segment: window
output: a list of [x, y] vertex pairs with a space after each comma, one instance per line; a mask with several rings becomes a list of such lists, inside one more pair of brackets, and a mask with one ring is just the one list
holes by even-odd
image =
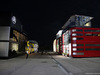
[[78, 32], [83, 32], [83, 30], [79, 29], [75, 30]]
[[83, 34], [82, 33], [78, 33], [75, 35], [79, 36], [83, 36]]
[[77, 48], [77, 51], [83, 51], [85, 49], [81, 48]]
[[85, 46], [100, 46], [100, 44], [85, 44]]
[[85, 36], [93, 36], [92, 33], [86, 33]]
[[84, 46], [84, 44], [77, 44], [77, 46]]
[[86, 48], [87, 52], [89, 50], [100, 50], [100, 48]]
[[92, 30], [83, 30], [86, 32], [92, 32]]
[[100, 32], [100, 30], [83, 30], [86, 32]]
[[84, 55], [84, 53], [82, 52], [78, 53], [76, 54], [78, 55]]
[[85, 36], [100, 36], [100, 34], [98, 34], [86, 33]]
[[83, 40], [83, 38], [77, 38], [77, 40]]
[[93, 34], [93, 36], [99, 36], [99, 34]]

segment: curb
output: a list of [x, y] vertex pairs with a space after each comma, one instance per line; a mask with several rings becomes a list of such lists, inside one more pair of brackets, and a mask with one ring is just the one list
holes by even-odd
[[54, 62], [55, 62], [59, 65], [57, 66], [60, 67], [65, 74], [68, 75], [73, 75], [70, 71], [66, 69], [63, 65], [50, 55]]

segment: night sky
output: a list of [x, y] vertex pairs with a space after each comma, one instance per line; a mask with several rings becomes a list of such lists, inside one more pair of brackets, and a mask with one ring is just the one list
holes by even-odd
[[49, 47], [50, 45], [52, 49], [53, 40], [56, 38], [56, 34], [61, 28], [69, 18], [71, 16], [76, 14], [81, 15], [91, 16], [95, 18], [92, 21], [92, 26], [95, 27], [100, 27], [100, 23], [99, 20], [100, 22], [99, 16], [100, 18], [100, 0], [35, 0], [37, 1], [33, 0], [6, 0], [8, 1], [4, 0], [2, 1], [0, 0], [0, 11], [9, 11], [13, 12], [16, 17], [20, 20], [22, 24], [24, 29], [27, 33], [30, 38], [28, 39], [35, 40], [39, 43], [40, 46], [44, 46], [49, 49], [50, 49]]

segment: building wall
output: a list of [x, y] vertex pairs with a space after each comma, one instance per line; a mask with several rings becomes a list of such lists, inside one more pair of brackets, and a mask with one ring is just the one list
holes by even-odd
[[0, 12], [0, 57], [9, 57], [7, 56], [12, 55], [13, 51], [16, 52], [21, 52], [25, 51], [25, 43], [26, 45], [25, 41], [27, 40], [26, 34], [23, 33], [22, 29], [22, 25], [20, 21], [14, 16], [13, 15], [11, 12]]
[[53, 52], [56, 52], [56, 38], [53, 42]]
[[10, 27], [7, 27], [3, 26], [5, 27], [0, 26], [0, 57], [8, 57], [9, 44], [10, 31]]
[[12, 28], [11, 30], [10, 37], [10, 49], [11, 51], [15, 50], [16, 52], [25, 51], [25, 41], [27, 41], [27, 37], [23, 34], [16, 30]]

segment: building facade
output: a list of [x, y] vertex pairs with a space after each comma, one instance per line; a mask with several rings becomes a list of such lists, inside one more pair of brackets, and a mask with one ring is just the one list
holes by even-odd
[[27, 40], [27, 35], [23, 32], [21, 23], [20, 22], [14, 15], [13, 17], [13, 14], [9, 12], [3, 12], [1, 13], [0, 11], [0, 57], [7, 57], [16, 55], [25, 51], [25, 43]]
[[[62, 28], [62, 33], [60, 39], [61, 37], [62, 43], [62, 52], [61, 49], [57, 50], [64, 54], [68, 56], [75, 57], [100, 57], [100, 28], [92, 28], [91, 24], [91, 20], [94, 18], [92, 17], [80, 15], [75, 15], [71, 16], [67, 22], [66, 22]], [[58, 45], [57, 43], [56, 46]], [[59, 44], [60, 46], [60, 43]]]

